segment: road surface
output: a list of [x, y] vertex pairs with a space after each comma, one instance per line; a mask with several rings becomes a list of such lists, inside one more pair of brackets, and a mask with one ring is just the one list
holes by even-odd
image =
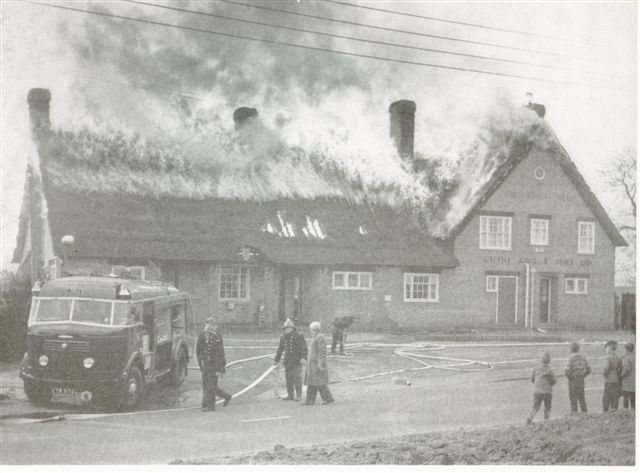
[[[394, 384], [390, 376], [355, 382], [340, 383], [330, 386], [337, 401], [331, 405], [304, 406], [298, 402], [284, 402], [268, 396], [248, 393], [232, 401], [228, 407], [205, 413], [198, 409], [166, 410], [80, 418], [69, 417], [61, 421], [37, 423], [25, 418], [5, 418], [0, 421], [0, 456], [2, 464], [164, 464], [179, 459], [207, 458], [222, 455], [273, 449], [276, 444], [291, 447], [452, 429], [514, 423], [523, 425], [531, 406], [532, 386], [526, 378], [531, 370], [529, 365], [472, 373], [434, 369], [412, 373], [412, 385]], [[552, 417], [563, 417], [569, 410], [566, 380], [560, 376], [554, 391]], [[601, 375], [593, 374], [586, 382], [588, 406], [594, 411], [601, 411]], [[3, 417], [11, 410], [3, 408]], [[541, 411], [536, 420], [541, 421]]]

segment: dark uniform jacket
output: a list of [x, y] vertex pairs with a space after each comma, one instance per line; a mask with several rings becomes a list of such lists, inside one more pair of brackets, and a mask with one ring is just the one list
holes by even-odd
[[308, 353], [308, 348], [303, 335], [295, 329], [290, 333], [284, 333], [280, 338], [279, 346], [274, 359], [275, 363], [278, 363], [284, 352], [284, 358], [283, 363], [285, 367], [290, 367], [298, 365], [302, 359], [307, 359]]
[[213, 371], [220, 373], [225, 373], [225, 369], [226, 363], [222, 336], [219, 332], [203, 331], [200, 334], [197, 340], [196, 349], [196, 354], [200, 368]]
[[333, 328], [334, 333], [340, 333], [349, 328], [353, 324], [355, 320], [355, 316], [344, 316], [334, 320], [331, 324]]

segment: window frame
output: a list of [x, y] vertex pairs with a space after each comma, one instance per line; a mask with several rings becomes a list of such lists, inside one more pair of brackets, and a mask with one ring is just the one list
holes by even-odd
[[[595, 222], [591, 221], [583, 220], [578, 220], [578, 254], [591, 254], [591, 255], [595, 254]], [[591, 244], [589, 249], [585, 250], [581, 248], [581, 228], [583, 225], [591, 228]]]
[[[337, 290], [372, 290], [373, 273], [365, 271], [332, 271], [332, 289]], [[357, 287], [349, 286], [349, 277], [355, 275], [356, 275], [357, 279]], [[336, 275], [341, 275], [343, 278], [343, 286], [336, 286]], [[362, 275], [368, 275], [369, 279], [369, 283], [368, 286], [362, 286]]]
[[[576, 295], [588, 295], [588, 283], [589, 279], [585, 277], [565, 277], [565, 294]], [[584, 290], [582, 291], [579, 290], [579, 282], [584, 282]], [[571, 290], [568, 289], [569, 282], [573, 282], [573, 289]]]
[[[549, 219], [545, 218], [535, 217], [530, 217], [530, 245], [535, 246], [549, 246], [549, 233], [550, 223]], [[545, 222], [546, 226], [545, 241], [541, 243], [534, 241], [534, 222]]]
[[[439, 278], [440, 274], [436, 273], [404, 273], [403, 278], [403, 298], [404, 302], [416, 302], [420, 303], [423, 302], [436, 303], [440, 302], [439, 293], [440, 283]], [[417, 298], [413, 296], [413, 285], [415, 284], [413, 278], [417, 276], [422, 277], [426, 276], [430, 278], [435, 278], [435, 298]], [[410, 284], [409, 298], [407, 296], [407, 284]], [[427, 285], [432, 284], [428, 282]]]
[[[248, 266], [238, 265], [221, 265], [218, 269], [218, 301], [250, 301], [250, 269]], [[230, 269], [228, 268], [239, 269], [237, 276], [238, 290], [238, 297], [222, 297], [222, 293], [221, 286], [224, 269]], [[241, 292], [241, 288], [242, 274], [243, 271], [246, 271], [246, 284], [245, 297], [240, 297]]]
[[[495, 215], [480, 215], [479, 224], [479, 249], [487, 250], [510, 251], [512, 250], [513, 222], [513, 216]], [[499, 219], [502, 223], [502, 230], [505, 231], [505, 222], [508, 222], [508, 239], [506, 247], [500, 246], [489, 246], [488, 241], [489, 231], [488, 231], [490, 219]], [[483, 227], [485, 230], [483, 233]]]
[[[498, 291], [498, 277], [500, 276], [494, 275], [486, 275], [486, 284], [485, 289], [487, 293], [497, 293]], [[489, 284], [490, 279], [495, 281], [495, 287], [493, 288], [490, 287], [490, 282]]]

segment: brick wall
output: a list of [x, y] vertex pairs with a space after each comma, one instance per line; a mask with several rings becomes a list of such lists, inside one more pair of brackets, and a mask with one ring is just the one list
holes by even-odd
[[[443, 296], [443, 304], [453, 309], [475, 308], [478, 322], [490, 323], [495, 312], [495, 294], [485, 292], [485, 271], [511, 271], [519, 274], [518, 309], [523, 316], [525, 297], [525, 263], [529, 262], [540, 274], [556, 278], [556, 299], [552, 298], [551, 324], [577, 328], [611, 328], [613, 321], [614, 262], [614, 247], [600, 225], [595, 223], [595, 255], [578, 255], [578, 218], [594, 219], [593, 215], [553, 156], [535, 147], [527, 158], [519, 164], [508, 178], [482, 207], [481, 211], [494, 211], [513, 212], [512, 231], [512, 251], [479, 250], [479, 216], [475, 216], [455, 241], [455, 254], [462, 265], [447, 274], [447, 287], [455, 293]], [[529, 214], [550, 215], [549, 232], [549, 246], [542, 248], [544, 252], [536, 252], [530, 241]], [[564, 292], [564, 275], [578, 273], [589, 277], [588, 295], [571, 295]], [[542, 167], [546, 173], [544, 179], [540, 181], [534, 178], [535, 167]], [[534, 312], [539, 298], [539, 287], [536, 283], [533, 292]], [[534, 326], [540, 325], [534, 313]], [[456, 291], [465, 297], [456, 296]]]

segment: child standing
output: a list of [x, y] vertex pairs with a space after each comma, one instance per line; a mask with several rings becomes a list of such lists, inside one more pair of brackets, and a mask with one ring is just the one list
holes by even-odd
[[623, 367], [621, 374], [622, 379], [621, 384], [623, 400], [623, 405], [625, 409], [630, 408], [635, 410], [635, 361], [634, 350], [635, 346], [633, 342], [629, 342], [625, 345], [626, 353], [622, 359]]
[[531, 378], [531, 382], [534, 383], [533, 408], [527, 420], [527, 424], [531, 424], [542, 403], [544, 402], [544, 419], [547, 420], [550, 414], [552, 397], [552, 388], [556, 381], [553, 371], [549, 365], [551, 360], [550, 354], [546, 351], [541, 359], [541, 364], [534, 368]]
[[577, 413], [578, 407], [578, 403], [582, 412], [587, 412], [584, 388], [584, 378], [591, 373], [591, 368], [586, 358], [579, 354], [580, 347], [577, 342], [572, 342], [570, 346], [570, 350], [572, 354], [568, 361], [565, 371], [565, 374], [568, 379], [569, 395], [570, 405], [572, 413]]

